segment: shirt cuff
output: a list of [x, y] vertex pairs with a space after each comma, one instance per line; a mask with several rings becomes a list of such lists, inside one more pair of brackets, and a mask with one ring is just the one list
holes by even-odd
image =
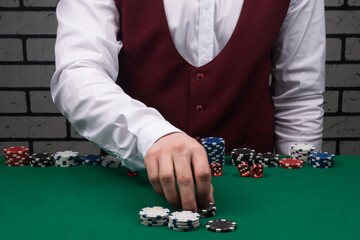
[[175, 127], [167, 121], [156, 121], [147, 125], [141, 129], [139, 133], [138, 138], [137, 146], [139, 151], [145, 159], [145, 157], [147, 152], [152, 145], [160, 138], [171, 133], [178, 132], [184, 132]]

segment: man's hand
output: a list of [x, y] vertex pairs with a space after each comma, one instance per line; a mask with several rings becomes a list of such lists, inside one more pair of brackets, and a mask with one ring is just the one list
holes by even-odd
[[[194, 139], [183, 133], [172, 133], [161, 138], [152, 145], [145, 156], [145, 165], [147, 169], [149, 181], [157, 193], [165, 196], [169, 203], [176, 209], [182, 208], [185, 210], [197, 211], [197, 206], [202, 206], [206, 205], [208, 201], [214, 202], [213, 195], [213, 188], [211, 184], [211, 173], [205, 148]], [[195, 198], [194, 185], [196, 185], [196, 196]], [[178, 193], [176, 186], [176, 180], [179, 189]]]

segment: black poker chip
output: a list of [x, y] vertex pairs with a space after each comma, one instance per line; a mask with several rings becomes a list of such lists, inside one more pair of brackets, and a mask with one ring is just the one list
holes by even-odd
[[203, 214], [210, 212], [216, 211], [216, 207], [215, 203], [209, 202], [208, 201], [207, 205], [206, 205], [203, 207], [198, 209], [198, 213], [200, 214], [201, 213], [205, 213]]
[[217, 220], [212, 220], [207, 222], [206, 227], [209, 231], [218, 232], [231, 232], [236, 230], [236, 223], [232, 221], [224, 219], [219, 219]]
[[209, 202], [204, 207], [198, 208], [198, 211], [197, 211], [201, 218], [208, 218], [212, 217], [216, 215], [216, 207], [215, 203]]

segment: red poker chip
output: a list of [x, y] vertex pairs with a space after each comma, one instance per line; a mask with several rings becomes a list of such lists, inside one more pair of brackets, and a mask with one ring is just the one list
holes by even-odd
[[4, 149], [4, 153], [7, 154], [21, 154], [28, 153], [29, 149], [27, 147], [21, 146], [12, 146], [14, 147], [9, 147]]
[[304, 166], [304, 162], [302, 160], [289, 158], [287, 158], [279, 160], [279, 162], [280, 166], [284, 168], [293, 169], [302, 168]]
[[19, 160], [24, 160], [28, 159], [28, 156], [17, 157], [11, 156], [5, 156], [5, 159], [8, 160], [16, 160], [14, 161]]
[[299, 169], [304, 167], [302, 166], [298, 167], [300, 166], [293, 167], [282, 165], [279, 166], [287, 169]]

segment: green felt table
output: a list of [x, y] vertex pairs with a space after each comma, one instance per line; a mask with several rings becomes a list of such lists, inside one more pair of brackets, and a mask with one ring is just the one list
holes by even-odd
[[206, 230], [205, 225], [209, 219], [201, 219], [201, 226], [199, 230], [191, 232], [175, 232], [166, 227], [149, 227], [139, 224], [138, 211], [143, 207], [155, 205], [171, 208], [164, 198], [156, 194], [147, 180], [146, 171], [140, 171], [139, 177], [128, 177], [126, 168], [115, 169], [98, 166], [86, 166], [82, 165], [71, 168], [50, 167], [46, 168], [18, 167], [6, 167], [1, 157], [0, 172], [0, 239], [48, 239], [169, 239], [245, 239], [249, 240], [270, 239], [300, 239], [304, 240], [317, 239], [360, 239], [360, 156], [336, 156], [335, 167], [328, 169], [317, 169], [306, 166], [302, 169], [264, 168], [264, 178], [240, 177], [235, 166], [224, 165], [223, 176], [211, 178], [215, 191], [215, 201], [217, 205], [217, 215], [213, 219], [224, 218], [237, 222], [238, 229], [230, 233], [216, 233]]

